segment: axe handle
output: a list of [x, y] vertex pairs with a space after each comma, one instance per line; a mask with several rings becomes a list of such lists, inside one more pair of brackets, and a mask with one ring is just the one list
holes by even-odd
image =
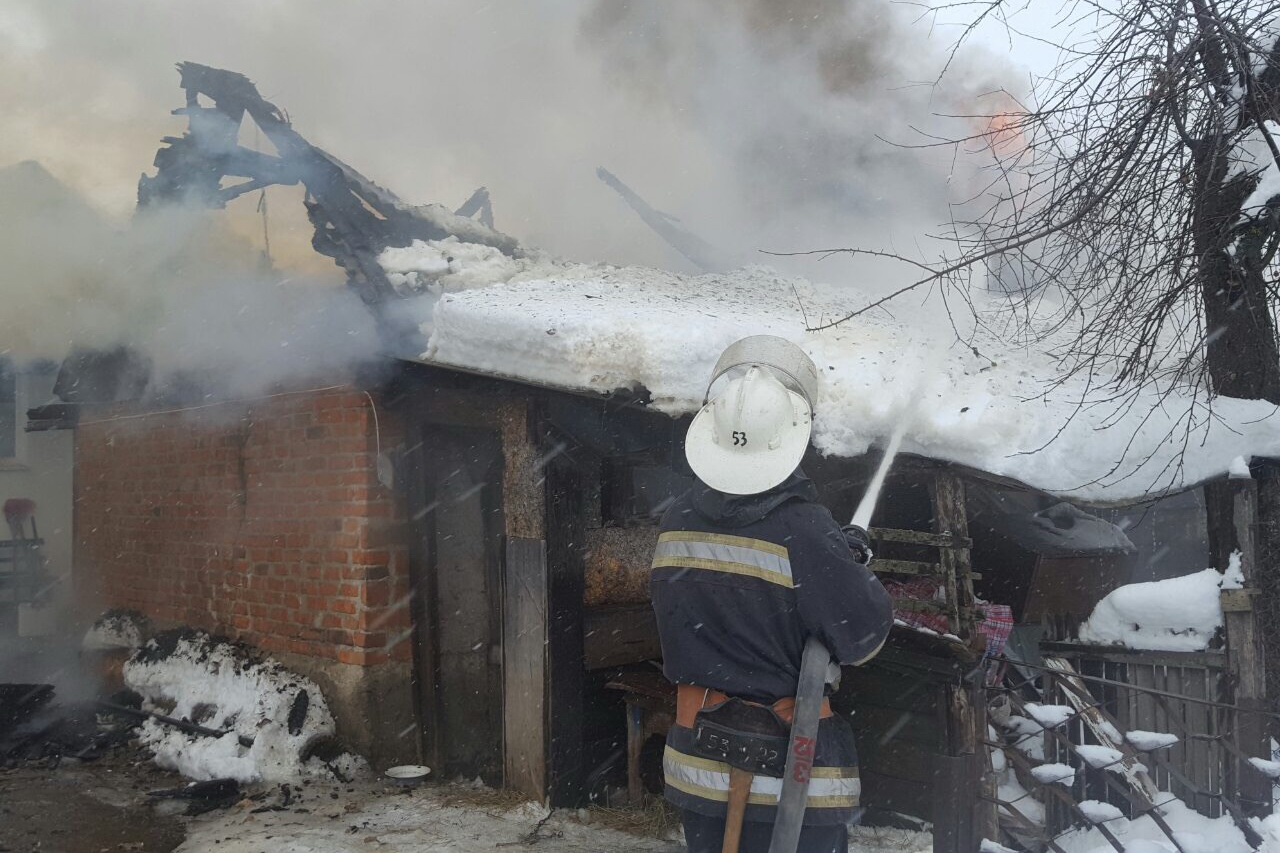
[[722, 846], [722, 853], [738, 853], [746, 807], [750, 792], [753, 776], [750, 772], [731, 766], [729, 774], [729, 787], [725, 828]]

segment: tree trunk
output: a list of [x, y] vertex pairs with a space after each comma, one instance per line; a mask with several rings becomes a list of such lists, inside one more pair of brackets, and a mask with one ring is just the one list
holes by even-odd
[[[1206, 367], [1213, 394], [1280, 403], [1280, 359], [1262, 264], [1265, 234], [1259, 233], [1242, 236], [1233, 257], [1227, 250], [1234, 237], [1232, 228], [1239, 220], [1243, 203], [1255, 182], [1240, 179], [1228, 180], [1228, 149], [1224, 140], [1208, 140], [1197, 153], [1196, 199], [1193, 224], [1206, 329]], [[1256, 602], [1258, 621], [1266, 645], [1267, 697], [1274, 706], [1280, 698], [1280, 468], [1272, 461], [1257, 460], [1252, 468], [1258, 480], [1257, 564], [1252, 567], [1252, 580], [1262, 592]], [[1231, 490], [1212, 486], [1206, 490], [1212, 553], [1219, 569], [1225, 569], [1227, 556], [1216, 541], [1218, 525], [1231, 519]]]

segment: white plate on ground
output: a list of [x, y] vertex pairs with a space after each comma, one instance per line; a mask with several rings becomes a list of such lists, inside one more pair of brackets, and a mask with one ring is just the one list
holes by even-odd
[[400, 785], [415, 785], [420, 783], [428, 777], [432, 770], [428, 767], [423, 765], [400, 765], [389, 768], [384, 771], [384, 777], [393, 782]]

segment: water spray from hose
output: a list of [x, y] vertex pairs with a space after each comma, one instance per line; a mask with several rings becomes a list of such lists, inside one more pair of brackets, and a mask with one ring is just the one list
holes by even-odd
[[864, 529], [868, 528], [887, 474], [898, 452], [902, 439], [910, 425], [912, 419], [909, 414], [901, 419], [891, 436], [877, 470], [873, 478], [858, 504], [851, 523]]

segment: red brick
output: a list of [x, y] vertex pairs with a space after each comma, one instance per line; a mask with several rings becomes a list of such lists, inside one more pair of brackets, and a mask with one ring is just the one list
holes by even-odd
[[[404, 562], [402, 510], [373, 482], [372, 423], [364, 393], [348, 390], [284, 397], [253, 404], [253, 424], [245, 431], [247, 406], [229, 407], [232, 416], [201, 422], [188, 415], [156, 414], [130, 421], [128, 430], [111, 423], [82, 424], [75, 437], [78, 468], [75, 488], [74, 561], [77, 584], [94, 593], [94, 606], [128, 606], [147, 612], [158, 627], [183, 622], [202, 628], [228, 631], [265, 649], [336, 658], [341, 647], [353, 661], [366, 664], [386, 658], [367, 654], [378, 633], [402, 633], [408, 622], [408, 608], [382, 611], [403, 587]], [[384, 444], [394, 444], [402, 433], [391, 414], [381, 422]], [[141, 412], [135, 403], [109, 407], [103, 417]], [[399, 644], [393, 654], [403, 660], [409, 644]], [[94, 566], [92, 576], [77, 567]]]
[[381, 632], [374, 633], [358, 632], [353, 634], [351, 644], [358, 647], [369, 648], [380, 648], [386, 645], [387, 635]]
[[361, 601], [367, 607], [384, 607], [390, 602], [390, 591], [389, 584], [385, 581], [373, 581], [364, 583], [361, 590]]

